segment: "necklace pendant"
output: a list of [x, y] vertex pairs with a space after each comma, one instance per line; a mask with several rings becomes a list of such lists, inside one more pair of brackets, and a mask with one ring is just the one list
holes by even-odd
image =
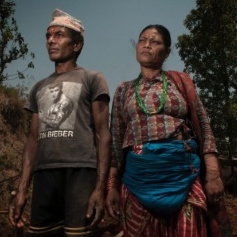
[[153, 108], [151, 112], [145, 105], [140, 96], [140, 93], [139, 82], [142, 77], [142, 74], [140, 73], [136, 81], [135, 90], [135, 95], [136, 101], [138, 105], [142, 110], [145, 114], [150, 115], [158, 114], [161, 110], [163, 110], [165, 105], [167, 94], [168, 83], [167, 82], [167, 78], [164, 72], [162, 71], [161, 70], [161, 75], [163, 83], [163, 89], [162, 94], [160, 100], [160, 105], [158, 109], [156, 110], [154, 109]]
[[155, 110], [150, 111], [150, 114], [153, 115], [157, 113], [158, 112], [154, 109]]

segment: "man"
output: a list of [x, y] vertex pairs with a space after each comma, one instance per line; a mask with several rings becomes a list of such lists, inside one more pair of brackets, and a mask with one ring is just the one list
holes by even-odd
[[107, 84], [101, 73], [85, 69], [77, 66], [76, 62], [84, 44], [84, 27], [80, 21], [60, 10], [56, 9], [53, 13], [53, 19], [47, 30], [46, 37], [46, 44], [50, 60], [55, 63], [55, 72], [47, 78], [40, 81], [32, 88], [28, 101], [24, 107], [32, 113], [32, 118], [29, 135], [25, 145], [23, 157], [22, 168], [18, 189], [16, 195], [9, 208], [9, 218], [14, 227], [23, 227], [25, 220], [22, 215], [29, 185], [34, 175], [30, 225], [29, 230], [29, 236], [80, 236], [92, 237], [96, 236], [96, 227], [103, 215], [104, 207], [104, 192], [110, 161], [110, 134], [108, 126], [109, 108], [109, 94]]

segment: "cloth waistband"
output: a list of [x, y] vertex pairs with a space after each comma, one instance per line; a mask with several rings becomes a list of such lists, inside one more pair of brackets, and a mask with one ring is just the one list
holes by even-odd
[[[188, 151], [192, 148], [185, 142], [185, 139], [184, 139], [182, 134], [177, 134], [177, 135], [173, 137], [168, 139], [163, 139], [159, 141], [162, 142], [167, 142], [176, 140], [183, 141], [184, 144], [186, 149], [184, 150]], [[144, 144], [137, 144], [139, 145], [134, 145], [129, 148], [137, 154], [142, 154], [142, 152]], [[160, 140], [156, 141], [154, 142], [160, 142], [158, 141]]]

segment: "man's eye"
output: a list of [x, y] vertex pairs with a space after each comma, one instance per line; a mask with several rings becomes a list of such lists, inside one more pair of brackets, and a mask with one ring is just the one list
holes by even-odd
[[57, 32], [56, 37], [62, 37], [64, 35], [62, 33], [58, 33]]

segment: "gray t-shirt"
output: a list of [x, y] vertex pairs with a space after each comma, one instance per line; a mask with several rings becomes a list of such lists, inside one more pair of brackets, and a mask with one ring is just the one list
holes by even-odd
[[37, 148], [35, 170], [54, 168], [77, 167], [86, 167], [97, 168], [95, 136], [95, 131], [92, 113], [92, 102], [100, 95], [105, 94], [109, 96], [108, 87], [103, 75], [99, 72], [78, 68], [67, 72], [58, 74], [53, 74], [37, 83], [32, 89], [30, 93], [29, 98], [24, 108], [34, 113], [39, 113], [38, 145]]

